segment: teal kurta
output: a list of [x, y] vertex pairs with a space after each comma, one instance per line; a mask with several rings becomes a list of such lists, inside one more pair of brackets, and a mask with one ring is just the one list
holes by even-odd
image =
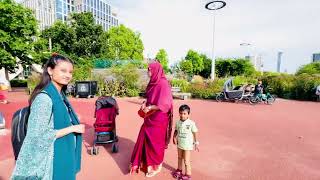
[[82, 138], [81, 134], [72, 133], [63, 137], [56, 139], [55, 136], [57, 130], [65, 128], [69, 126], [79, 124], [79, 121], [67, 99], [64, 94], [59, 93], [51, 82], [44, 90], [47, 93], [41, 93], [36, 96], [31, 106], [28, 124], [27, 134], [20, 151], [12, 177], [13, 180], [28, 179], [42, 179], [49, 180], [53, 179], [58, 180], [72, 180], [76, 178], [76, 173], [80, 171], [81, 159], [81, 148]]

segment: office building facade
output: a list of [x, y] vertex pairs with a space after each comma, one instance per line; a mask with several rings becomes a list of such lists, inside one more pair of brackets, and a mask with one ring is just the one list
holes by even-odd
[[104, 0], [25, 0], [21, 3], [25, 6], [33, 10], [36, 18], [38, 21], [40, 30], [50, 27], [56, 20], [60, 20], [63, 22], [67, 22], [70, 14], [76, 12], [90, 12], [93, 14], [96, 24], [100, 24], [103, 28], [106, 31], [115, 26], [119, 26], [119, 21], [116, 13], [112, 7]]
[[22, 5], [30, 9], [34, 12], [36, 18], [39, 23], [39, 28], [42, 30], [49, 27], [54, 23], [55, 19], [55, 0], [24, 0], [22, 3]]
[[62, 22], [66, 22], [68, 20], [68, 16], [73, 12], [75, 12], [75, 4], [74, 0], [55, 0], [55, 19], [57, 20], [61, 20]]
[[315, 62], [320, 62], [320, 53], [314, 53], [312, 56], [312, 61]]
[[103, 28], [106, 31], [110, 29], [111, 27], [120, 25], [119, 24], [119, 21], [117, 17], [117, 15], [114, 9], [104, 0], [75, 0], [76, 10], [78, 12], [90, 12], [93, 14], [96, 24], [100, 24]]

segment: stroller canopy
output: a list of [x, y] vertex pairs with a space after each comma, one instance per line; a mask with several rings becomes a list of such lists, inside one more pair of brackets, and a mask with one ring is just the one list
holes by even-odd
[[232, 91], [233, 89], [233, 78], [234, 77], [230, 78], [224, 83], [224, 89], [223, 87], [224, 92]]
[[96, 110], [98, 110], [102, 108], [110, 108], [116, 106], [117, 102], [116, 101], [113, 97], [109, 96], [102, 96], [98, 98], [96, 102]]

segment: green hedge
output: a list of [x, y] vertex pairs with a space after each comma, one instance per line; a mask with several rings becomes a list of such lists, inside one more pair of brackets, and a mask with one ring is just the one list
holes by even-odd
[[11, 87], [27, 87], [27, 80], [20, 80], [14, 79], [10, 81]]
[[305, 100], [316, 100], [316, 98], [315, 91], [317, 86], [320, 85], [320, 76], [314, 75], [305, 74], [297, 75], [288, 75], [282, 74], [277, 76], [275, 75], [270, 76], [266, 76], [262, 78], [264, 84], [269, 88], [271, 88], [271, 93], [275, 94], [279, 97], [288, 99]]
[[170, 81], [172, 87], [180, 87], [180, 89], [182, 92], [186, 92], [188, 91], [189, 83], [189, 82], [183, 79], [172, 79], [171, 82]]
[[[311, 101], [316, 100], [315, 90], [318, 85], [320, 85], [320, 76], [316, 75], [303, 74], [299, 75], [294, 75], [275, 73], [266, 73], [262, 76], [254, 77], [255, 76], [250, 77], [240, 76], [234, 77], [233, 84], [235, 86], [249, 84], [256, 84], [258, 77], [262, 79], [263, 83], [266, 87], [266, 90], [273, 94], [277, 95], [279, 97], [288, 99], [305, 100]], [[190, 83], [185, 80], [175, 79], [171, 80], [171, 85], [176, 87], [180, 87], [183, 92], [190, 92], [194, 98], [209, 99], [214, 98], [215, 94], [221, 92], [223, 89], [224, 82], [229, 78], [218, 78], [213, 81], [209, 81]]]

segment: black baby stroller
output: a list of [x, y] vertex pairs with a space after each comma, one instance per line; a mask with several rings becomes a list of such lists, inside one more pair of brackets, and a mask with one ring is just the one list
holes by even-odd
[[116, 117], [119, 113], [119, 109], [116, 101], [113, 97], [105, 96], [100, 96], [96, 101], [95, 106], [96, 104], [95, 116], [96, 120], [94, 124], [95, 136], [93, 144], [93, 148], [91, 150], [91, 155], [97, 155], [99, 152], [99, 148], [95, 146], [98, 144], [111, 144], [112, 142], [112, 152], [114, 153], [118, 152], [118, 148], [117, 141], [118, 143], [118, 138], [116, 134]]
[[249, 101], [249, 98], [253, 96], [253, 95], [250, 90], [248, 93], [244, 87], [245, 86], [238, 86], [234, 87], [233, 85], [233, 81], [234, 77], [230, 78], [224, 83], [223, 90], [221, 93], [216, 94], [216, 100], [217, 102], [226, 101], [232, 101], [236, 102], [241, 101]]

